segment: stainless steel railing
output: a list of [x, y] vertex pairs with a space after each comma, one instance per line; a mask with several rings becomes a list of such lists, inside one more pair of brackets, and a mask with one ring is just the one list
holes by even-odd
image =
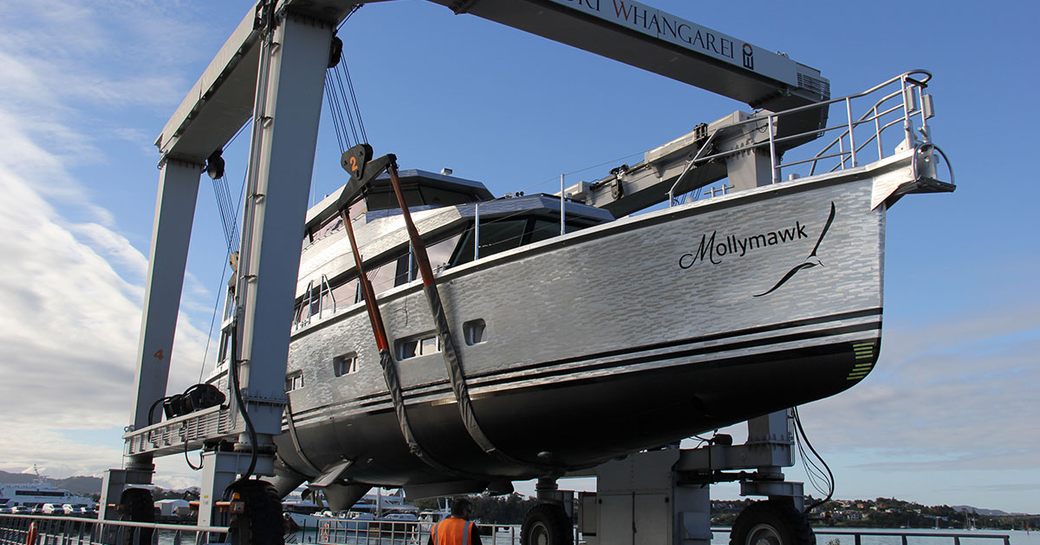
[[813, 531], [817, 537], [817, 544], [826, 545], [834, 540], [824, 540], [824, 536], [838, 536], [838, 543], [845, 543], [842, 537], [851, 537], [854, 545], [863, 545], [865, 540], [870, 543], [896, 545], [897, 540], [900, 545], [910, 545], [910, 540], [918, 543], [925, 542], [937, 545], [941, 543], [956, 545], [962, 545], [962, 540], [997, 540], [1002, 541], [1004, 545], [1010, 545], [1010, 536], [1006, 534], [991, 534], [975, 532], [938, 532], [867, 530], [838, 530], [818, 529]]
[[[792, 178], [817, 175], [820, 171], [831, 172], [853, 168], [889, 157], [898, 150], [907, 149], [930, 142], [928, 121], [934, 114], [931, 96], [924, 92], [933, 76], [925, 70], [917, 69], [894, 76], [862, 92], [778, 112], [760, 115], [729, 125], [724, 129], [731, 130], [736, 127], [750, 126], [766, 131], [767, 138], [753, 146], [769, 150], [772, 183], [782, 182], [786, 171]], [[790, 116], [807, 111], [817, 111], [839, 121], [820, 128], [777, 137], [777, 129]], [[782, 143], [826, 136], [837, 133], [821, 150], [808, 155], [801, 155], [799, 148], [792, 148], [782, 155], [777, 151]], [[698, 164], [740, 153], [746, 152], [747, 148], [704, 154], [705, 144], [688, 164], [687, 170]], [[886, 149], [883, 139], [893, 133], [899, 134], [899, 145]], [[669, 193], [669, 202], [674, 203], [674, 184]], [[803, 173], [792, 172], [796, 167], [803, 167]], [[857, 111], [863, 111], [857, 116], [853, 113]]]
[[[91, 518], [67, 516], [7, 515], [0, 515], [0, 545], [133, 545], [137, 544], [180, 545], [214, 543], [227, 542], [228, 527], [201, 526], [113, 521], [101, 521]], [[34, 536], [30, 544], [30, 533]]]
[[[980, 543], [1000, 541], [1004, 545], [1010, 545], [1010, 535], [972, 531], [880, 530], [851, 528], [847, 529], [813, 528], [816, 545], [959, 545], [971, 543], [976, 545]], [[715, 542], [728, 542], [727, 534], [732, 530], [727, 527], [711, 527]]]
[[[404, 521], [362, 520], [329, 518], [312, 524], [305, 524], [286, 538], [286, 543], [297, 544], [392, 545], [426, 545], [433, 523], [422, 521]], [[499, 524], [478, 524], [482, 545], [519, 545], [521, 537], [521, 525]], [[580, 536], [575, 527], [574, 543], [580, 543]]]

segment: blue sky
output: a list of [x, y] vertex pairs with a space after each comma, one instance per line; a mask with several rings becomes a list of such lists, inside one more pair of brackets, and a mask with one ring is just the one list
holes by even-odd
[[[865, 381], [845, 394], [809, 405], [801, 411], [811, 437], [836, 471], [839, 498], [893, 496], [929, 503], [969, 504], [1012, 511], [1040, 512], [1040, 410], [1035, 385], [1040, 383], [1040, 257], [1037, 173], [1031, 169], [1037, 115], [1030, 99], [1040, 83], [1034, 57], [1040, 46], [1034, 26], [1040, 9], [1030, 2], [873, 2], [853, 13], [830, 2], [699, 3], [680, 0], [652, 0], [649, 4], [821, 69], [836, 96], [860, 91], [903, 70], [920, 67], [934, 71], [934, 139], [953, 160], [959, 188], [953, 195], [913, 196], [900, 202], [888, 216], [885, 294], [885, 336], [880, 363]], [[155, 135], [247, 8], [247, 2], [121, 0], [102, 2], [9, 0], [0, 14], [0, 341], [1, 398], [0, 469], [20, 471], [36, 462], [50, 475], [97, 473], [120, 462], [120, 431], [129, 419], [132, 371], [157, 180]], [[643, 152], [745, 105], [648, 73], [425, 2], [403, 0], [363, 7], [341, 32], [368, 134], [377, 152], [395, 152], [404, 168], [453, 168], [458, 176], [485, 181], [494, 193], [556, 190], [558, 173], [580, 171], [572, 179], [601, 177], [609, 167], [581, 170], [614, 159], [632, 160]], [[209, 182], [203, 177], [170, 389], [181, 389], [198, 378], [223, 258], [221, 231]], [[331, 126], [322, 125], [313, 190], [317, 199], [343, 182]], [[163, 460], [161, 483], [195, 484], [182, 460]], [[245, 138], [226, 152], [233, 187], [242, 179]]]

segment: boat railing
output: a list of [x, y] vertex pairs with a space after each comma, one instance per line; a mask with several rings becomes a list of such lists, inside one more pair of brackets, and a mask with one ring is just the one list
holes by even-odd
[[[429, 521], [360, 520], [329, 517], [328, 519], [300, 525], [294, 532], [286, 536], [286, 543], [301, 544], [316, 543], [327, 544], [374, 545], [424, 545], [430, 536], [434, 523]], [[521, 526], [517, 524], [487, 524], [477, 523], [483, 545], [519, 545], [521, 541]], [[580, 534], [575, 526], [573, 543], [581, 543]]]
[[[986, 533], [975, 531], [949, 531], [905, 530], [861, 529], [851, 528], [847, 529], [813, 528], [816, 545], [978, 545], [1000, 541], [1005, 545], [1010, 545], [1010, 534]], [[731, 528], [726, 527], [711, 527], [717, 542], [719, 534], [730, 534]]]
[[[844, 170], [887, 158], [895, 153], [930, 141], [928, 120], [934, 116], [931, 97], [925, 91], [932, 76], [928, 71], [917, 69], [897, 75], [862, 92], [766, 115], [767, 141], [757, 144], [762, 147], [768, 146], [771, 164], [772, 183], [780, 183], [786, 170], [792, 179], [800, 176], [792, 171], [793, 167], [802, 166], [809, 170], [802, 175], [814, 176], [824, 169], [828, 172]], [[789, 116], [815, 110], [831, 119], [837, 117], [839, 121], [821, 128], [777, 137], [777, 130]], [[822, 149], [806, 157], [786, 158], [777, 153], [780, 144], [833, 134], [838, 133]], [[900, 139], [898, 145], [886, 148], [885, 137], [894, 134]], [[730, 151], [701, 157], [701, 162], [734, 153]], [[761, 117], [755, 117], [735, 125], [761, 123]], [[798, 155], [796, 148], [787, 151], [784, 155]], [[855, 116], [854, 111], [863, 111]]]
[[[889, 157], [898, 152], [931, 143], [928, 122], [934, 115], [932, 98], [926, 91], [932, 76], [927, 70], [917, 69], [899, 74], [862, 92], [773, 113], [765, 112], [719, 129], [728, 131], [738, 127], [765, 133], [765, 137], [751, 147], [769, 148], [771, 183], [808, 176], [854, 168]], [[778, 129], [796, 113], [803, 119], [806, 111], [818, 111], [820, 115], [838, 121], [811, 130], [778, 136]], [[716, 131], [710, 134], [708, 139], [691, 159], [679, 180], [694, 166], [747, 151], [748, 147], [705, 154]], [[824, 137], [834, 135], [821, 150], [805, 155], [795, 146], [782, 153], [778, 151], [786, 144]], [[674, 203], [674, 189], [678, 182], [668, 191], [669, 203]]]
[[940, 532], [865, 530], [840, 530], [818, 529], [813, 531], [817, 537], [816, 541], [818, 545], [828, 545], [835, 540], [825, 540], [825, 536], [838, 536], [836, 540], [839, 544], [845, 545], [845, 541], [841, 538], [845, 536], [852, 537], [852, 545], [896, 545], [897, 538], [899, 545], [910, 545], [911, 540], [918, 544], [924, 543], [962, 545], [962, 539], [970, 543], [974, 540], [1000, 540], [1005, 545], [1010, 545], [1010, 534], [991, 534], [975, 532]]
[[[326, 301], [328, 301], [329, 310], [332, 314], [336, 314], [336, 301], [328, 278], [326, 274], [322, 274], [319, 280], [319, 285], [316, 290], [314, 286], [314, 280], [310, 280], [307, 285], [300, 312], [296, 317], [294, 325], [298, 328], [308, 325], [315, 314], [320, 321], [323, 318], [326, 307]], [[317, 313], [314, 312], [315, 306], [317, 307]], [[306, 317], [302, 314], [306, 312]]]
[[0, 514], [0, 545], [117, 545], [158, 543], [164, 545], [181, 545], [213, 543], [223, 543], [227, 541], [228, 528], [217, 526], [195, 526], [172, 524], [115, 521], [73, 516], [49, 516]]

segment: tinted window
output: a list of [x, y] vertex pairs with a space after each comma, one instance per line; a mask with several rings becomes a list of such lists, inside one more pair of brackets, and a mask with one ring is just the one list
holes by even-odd
[[462, 236], [460, 233], [427, 247], [427, 251], [432, 269], [435, 274], [448, 267], [450, 262], [451, 257]]
[[357, 372], [358, 368], [357, 361], [357, 357], [355, 353], [344, 354], [333, 359], [333, 365], [334, 375], [338, 377]]
[[[373, 191], [368, 194], [365, 199], [368, 210], [399, 209], [400, 207], [393, 191], [389, 186], [384, 186]], [[421, 195], [416, 187], [406, 187], [402, 187], [402, 192], [405, 198], [406, 205], [410, 208], [424, 204]]]
[[[490, 220], [486, 222], [482, 221], [479, 230], [479, 254], [481, 258], [520, 246], [522, 242], [527, 223], [527, 219], [509, 219], [507, 220]], [[474, 229], [469, 229], [461, 242], [452, 264], [456, 265], [468, 262], [473, 260], [473, 237]]]
[[418, 267], [411, 252], [403, 256], [396, 261], [396, 268], [394, 285], [397, 286], [407, 283], [417, 277], [418, 273]]
[[333, 288], [332, 293], [336, 303], [337, 309], [353, 304], [357, 301], [357, 289], [358, 281], [355, 277], [348, 281]]
[[[554, 221], [546, 219], [534, 219], [532, 223], [531, 229], [528, 234], [528, 238], [525, 242], [525, 244], [533, 243], [555, 237], [560, 235], [560, 225], [559, 221]], [[568, 224], [567, 231], [569, 232], [573, 229]]]
[[460, 204], [471, 202], [477, 200], [473, 195], [451, 190], [429, 187], [421, 187], [420, 190], [425, 204], [436, 206], [444, 206]]
[[[384, 291], [394, 287], [395, 283], [397, 266], [397, 260], [395, 260], [380, 266], [366, 270], [368, 278], [372, 285], [373, 291], [377, 296]], [[364, 299], [363, 293], [359, 293], [358, 301]]]

